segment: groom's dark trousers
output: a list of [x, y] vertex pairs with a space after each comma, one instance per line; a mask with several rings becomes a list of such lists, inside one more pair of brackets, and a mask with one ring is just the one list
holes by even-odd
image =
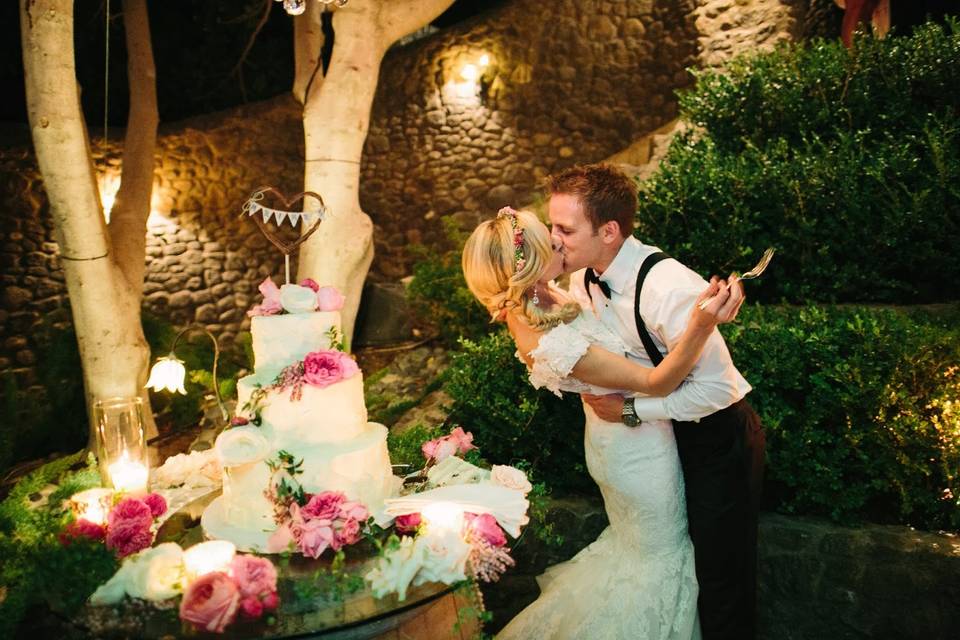
[[[697, 422], [673, 422], [685, 484], [689, 533], [695, 549], [696, 572], [699, 585], [698, 613], [703, 640], [748, 640], [755, 637], [756, 601], [757, 518], [762, 485], [765, 450], [765, 435], [758, 415], [744, 399]], [[645, 259], [638, 273], [634, 307], [638, 333], [653, 364], [657, 365], [663, 358], [648, 332], [639, 312], [639, 300], [643, 282], [653, 265], [669, 256], [656, 252]]]

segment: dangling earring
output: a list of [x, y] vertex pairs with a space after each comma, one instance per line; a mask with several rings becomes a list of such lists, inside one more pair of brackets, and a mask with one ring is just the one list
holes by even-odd
[[539, 305], [540, 301], [538, 295], [538, 288], [535, 284], [532, 299], [533, 304], [535, 305]]

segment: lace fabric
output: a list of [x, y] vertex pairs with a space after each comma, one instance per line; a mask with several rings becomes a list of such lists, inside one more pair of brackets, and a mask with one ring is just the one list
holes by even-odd
[[[701, 638], [696, 609], [698, 592], [693, 547], [688, 536], [683, 481], [671, 424], [667, 421], [646, 422], [635, 428], [602, 421], [585, 405], [586, 423], [584, 441], [588, 470], [601, 489], [610, 525], [598, 538], [569, 561], [550, 568], [539, 579], [542, 595], [506, 626], [497, 637], [505, 640], [539, 638], [574, 639], [687, 640]], [[607, 392], [568, 377], [571, 370], [591, 343], [622, 354], [623, 343], [595, 319], [582, 316], [545, 334], [532, 354], [531, 383], [555, 390]]]

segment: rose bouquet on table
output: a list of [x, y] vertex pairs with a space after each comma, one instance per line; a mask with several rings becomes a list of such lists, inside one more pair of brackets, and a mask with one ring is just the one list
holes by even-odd
[[69, 523], [59, 536], [60, 543], [67, 546], [78, 539], [103, 540], [108, 548], [120, 559], [147, 548], [152, 544], [155, 536], [155, 523], [167, 510], [167, 502], [160, 494], [152, 493], [140, 498], [116, 494], [117, 498], [108, 512], [105, 524], [80, 517]]
[[496, 465], [486, 470], [459, 457], [476, 448], [472, 443], [472, 434], [457, 426], [448, 435], [423, 443], [421, 450], [426, 460], [425, 468], [405, 478], [406, 494], [387, 500], [386, 512], [394, 517], [395, 532], [382, 547], [379, 562], [366, 576], [377, 598], [395, 592], [402, 601], [410, 585], [416, 586], [428, 582], [454, 583], [469, 578], [490, 582], [498, 580], [504, 571], [514, 564], [507, 546], [507, 534], [515, 538], [519, 536], [521, 527], [528, 522], [527, 511], [530, 506], [525, 496], [533, 489], [524, 472], [513, 467]]

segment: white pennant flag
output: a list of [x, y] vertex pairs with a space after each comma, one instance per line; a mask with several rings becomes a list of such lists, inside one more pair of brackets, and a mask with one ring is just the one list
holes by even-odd
[[264, 207], [262, 210], [262, 216], [264, 223], [269, 223], [273, 215], [273, 210]]
[[290, 220], [291, 226], [296, 227], [300, 219], [303, 214], [296, 212], [290, 212], [288, 215]]
[[282, 225], [284, 220], [289, 213], [285, 211], [276, 210], [275, 213], [278, 226]]

